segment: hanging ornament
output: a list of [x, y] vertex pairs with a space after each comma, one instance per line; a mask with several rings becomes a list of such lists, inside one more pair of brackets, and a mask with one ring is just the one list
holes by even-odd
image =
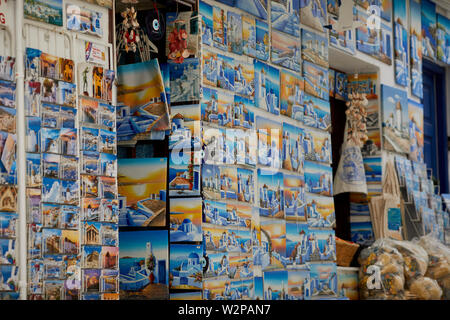
[[185, 25], [185, 21], [181, 19], [178, 19], [173, 22], [175, 27], [172, 31], [168, 36], [169, 46], [169, 51], [168, 58], [173, 61], [177, 63], [183, 63], [184, 59], [189, 57], [191, 54], [187, 48], [188, 46], [187, 40], [188, 36]]
[[142, 62], [150, 60], [150, 52], [158, 52], [157, 48], [154, 45], [149, 39], [142, 29], [137, 19], [137, 12], [134, 7], [129, 8], [121, 12], [121, 16], [124, 20], [118, 26], [116, 35], [117, 43], [118, 60], [120, 64], [120, 59], [123, 53], [134, 53], [138, 56], [140, 61], [132, 61], [135, 62]]

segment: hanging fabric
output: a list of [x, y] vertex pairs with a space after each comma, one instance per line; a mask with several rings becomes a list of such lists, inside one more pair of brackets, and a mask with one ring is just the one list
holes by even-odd
[[364, 107], [367, 103], [366, 95], [356, 94], [349, 94], [350, 101], [347, 104], [348, 108], [346, 112], [347, 119], [341, 156], [334, 182], [334, 195], [347, 192], [351, 192], [367, 194], [367, 188], [366, 179], [361, 147], [367, 138], [365, 123], [365, 111]]

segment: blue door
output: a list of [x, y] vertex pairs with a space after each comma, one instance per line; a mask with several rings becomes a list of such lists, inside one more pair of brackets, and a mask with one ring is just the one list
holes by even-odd
[[166, 265], [165, 260], [160, 260], [162, 261], [158, 261], [158, 279], [160, 284], [166, 284]]
[[445, 69], [425, 59], [424, 58], [423, 69], [423, 99], [422, 101], [424, 109], [424, 157], [427, 168], [431, 168], [433, 177], [440, 182], [440, 193], [449, 193], [448, 156], [446, 102]]
[[437, 137], [436, 118], [435, 87], [434, 82], [435, 80], [433, 74], [427, 70], [424, 69], [423, 76], [423, 96], [424, 118], [424, 158], [427, 168], [432, 168], [433, 176], [437, 177], [438, 172], [437, 157]]

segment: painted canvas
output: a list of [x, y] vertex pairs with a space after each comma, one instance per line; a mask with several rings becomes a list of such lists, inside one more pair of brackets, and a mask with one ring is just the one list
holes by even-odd
[[305, 161], [305, 170], [304, 174], [305, 184], [305, 190], [308, 192], [322, 195], [327, 196], [333, 196], [333, 181], [332, 169], [329, 165], [325, 165], [314, 162], [309, 161]]
[[283, 187], [284, 189], [283, 173], [265, 169], [258, 169], [258, 188], [260, 204], [259, 206], [260, 216], [282, 219], [284, 218], [284, 214]]
[[[339, 1], [337, 0], [328, 0], [327, 3], [327, 9], [328, 13], [333, 14], [331, 15], [339, 16]], [[329, 16], [330, 18], [330, 15]]]
[[380, 51], [380, 34], [379, 29], [369, 28], [367, 26], [368, 21], [369, 17], [365, 12], [358, 11], [357, 15], [358, 17], [358, 21], [361, 21], [364, 25], [356, 29], [356, 46], [358, 50], [362, 52], [372, 56], [376, 56]]
[[281, 155], [282, 164], [282, 168], [288, 170], [301, 174], [303, 174], [304, 170], [304, 158], [303, 147], [304, 143], [303, 138], [303, 132], [302, 128], [297, 127], [287, 123], [283, 123], [282, 151], [282, 157]]
[[411, 73], [411, 93], [417, 97], [422, 98], [423, 94], [423, 87], [422, 64], [422, 33], [421, 10], [421, 6], [419, 0], [410, 0], [410, 28], [409, 32], [410, 36], [410, 59], [411, 67], [410, 65]]
[[302, 59], [323, 67], [327, 69], [329, 65], [328, 60], [328, 39], [325, 35], [305, 29], [302, 29], [301, 44], [301, 49]]
[[309, 246], [308, 231], [308, 225], [306, 222], [286, 221], [286, 254], [288, 259], [288, 264], [290, 267], [297, 268], [298, 266], [303, 265], [310, 260], [311, 251], [308, 246]]
[[335, 85], [335, 98], [339, 100], [346, 101], [347, 101], [347, 93], [348, 81], [347, 76], [345, 73], [337, 72], [336, 70]]
[[[251, 98], [243, 97], [235, 94], [234, 99], [233, 128], [249, 129], [253, 129], [254, 127], [255, 120], [254, 116], [254, 112], [249, 107], [254, 107], [254, 104]], [[244, 131], [236, 130], [240, 133], [235, 137], [239, 140], [243, 140], [240, 138], [244, 138]], [[250, 86], [248, 83], [246, 87], [253, 87], [253, 78]], [[243, 83], [247, 83], [244, 80]], [[248, 157], [248, 154], [244, 155]], [[253, 92], [255, 90], [252, 88]], [[240, 161], [237, 159], [238, 163]]]
[[307, 94], [304, 97], [304, 115], [303, 120], [305, 125], [315, 128], [325, 130], [329, 130], [331, 126], [331, 114], [330, 105], [329, 101], [326, 101]]
[[309, 300], [311, 292], [310, 289], [310, 272], [307, 266], [301, 268], [293, 270], [288, 270], [288, 300]]
[[355, 75], [349, 74], [347, 75], [348, 83], [347, 82], [348, 89], [348, 93], [365, 93], [369, 103], [373, 103], [369, 101], [373, 99], [378, 99], [377, 84], [377, 77], [378, 79], [377, 73], [366, 73], [364, 74], [353, 74]]
[[331, 229], [332, 230], [320, 229], [311, 229], [311, 227], [308, 231], [308, 241], [307, 246], [310, 253], [310, 261], [336, 261], [336, 252], [335, 231]]
[[187, 301], [185, 300], [191, 301], [198, 300], [202, 300], [202, 292], [200, 291], [191, 291], [187, 292], [182, 292], [170, 293], [170, 300], [182, 300]]
[[277, 115], [280, 113], [279, 101], [280, 99], [280, 84], [279, 75], [280, 73], [278, 69], [262, 62], [255, 60], [254, 64], [255, 80], [255, 105], [259, 108], [274, 114]]
[[335, 297], [337, 293], [337, 269], [335, 263], [309, 263], [310, 267], [311, 287], [311, 298], [315, 299], [327, 297]]
[[117, 122], [118, 141], [129, 140], [135, 139], [139, 136], [143, 136], [151, 130], [162, 131], [170, 129], [169, 120], [169, 112], [166, 100], [162, 76], [157, 59], [154, 59], [149, 61], [135, 64], [121, 65], [118, 69], [118, 102], [123, 103], [122, 113]]
[[328, 81], [328, 68], [326, 69], [319, 66], [313, 64], [307, 61], [303, 61], [303, 76], [305, 80], [305, 92], [327, 101], [329, 100], [328, 89], [329, 86]]
[[296, 74], [281, 70], [280, 73], [280, 114], [287, 116], [296, 120], [302, 121], [304, 109], [303, 105], [304, 91], [304, 79]]
[[228, 233], [226, 228], [220, 227], [212, 225], [202, 224], [203, 240], [203, 244], [206, 251], [210, 251], [227, 252], [228, 238]]
[[180, 150], [186, 148], [195, 150], [200, 148], [200, 136], [201, 132], [200, 123], [200, 115], [201, 109], [199, 104], [194, 104], [190, 105], [183, 105], [171, 106], [171, 111], [172, 129], [169, 138], [169, 149], [173, 149]]
[[264, 300], [286, 300], [288, 291], [288, 270], [280, 270], [278, 271], [268, 271], [264, 272]]
[[183, 59], [185, 60], [181, 63], [169, 63], [170, 75], [170, 102], [174, 103], [191, 102], [200, 100], [200, 64], [198, 58]]
[[58, 26], [63, 26], [63, 0], [37, 0], [39, 1], [25, 0], [24, 3], [24, 17], [34, 20], [51, 24]]
[[258, 160], [258, 164], [259, 164], [273, 168], [281, 168], [280, 157], [282, 151], [281, 146], [282, 130], [281, 123], [277, 122], [261, 116], [256, 116], [256, 125], [258, 137], [257, 145], [258, 153], [257, 151]]
[[329, 163], [331, 162], [331, 137], [329, 133], [325, 132], [308, 130], [306, 127], [304, 131], [303, 145], [306, 160], [316, 161], [320, 162]]
[[283, 268], [287, 265], [286, 250], [286, 220], [266, 218], [261, 217], [261, 250], [262, 248], [261, 257], [261, 265], [263, 270]]
[[363, 159], [365, 172], [366, 176], [366, 182], [370, 184], [371, 183], [381, 183], [382, 179], [382, 161], [380, 157], [372, 158], [367, 158], [367, 157]]
[[330, 69], [328, 70], [329, 80], [329, 96], [334, 98], [335, 96], [335, 82], [336, 72], [334, 69]]
[[369, 130], [367, 131], [367, 135], [368, 139], [365, 141], [363, 146], [361, 149], [361, 153], [363, 157], [377, 156], [381, 155], [381, 134], [379, 128], [374, 128], [376, 129]]
[[202, 43], [207, 45], [212, 46], [213, 24], [213, 17], [212, 6], [203, 1], [199, 1], [199, 13], [202, 17], [202, 25], [201, 32], [202, 30], [201, 37]]
[[254, 18], [247, 16], [242, 16], [242, 32], [243, 50], [244, 54], [249, 56], [252, 57], [256, 57], [256, 22]]
[[258, 18], [263, 20], [267, 20], [268, 18], [268, 13], [267, 4], [268, 0], [235, 0], [235, 1], [234, 5], [238, 8], [244, 11], [253, 15]]
[[367, 10], [368, 12], [372, 12], [376, 14], [376, 15], [389, 22], [391, 21], [392, 9], [392, 0], [356, 0], [356, 3], [360, 6]]
[[276, 64], [297, 72], [300, 72], [301, 68], [301, 45], [299, 40], [291, 37], [280, 32], [276, 31], [272, 31], [271, 54], [271, 59], [272, 63]]
[[189, 195], [200, 195], [200, 170], [198, 154], [197, 152], [182, 152], [177, 154], [172, 153], [169, 160], [169, 195], [176, 195], [180, 196]]
[[198, 289], [202, 288], [202, 263], [201, 259], [203, 254], [203, 249], [201, 245], [189, 244], [170, 244], [170, 251], [169, 284], [170, 289], [181, 289], [185, 290]]
[[203, 281], [203, 299], [206, 300], [223, 300], [227, 299], [226, 295], [225, 294], [226, 289], [230, 290], [230, 285], [228, 280], [225, 278], [216, 278], [214, 279], [210, 279]]
[[213, 6], [213, 46], [221, 50], [227, 51], [227, 34], [228, 30], [227, 27], [226, 12], [224, 8], [217, 6]]
[[408, 66], [409, 62], [408, 49], [408, 36], [407, 15], [406, 4], [402, 1], [394, 0], [393, 4], [394, 18], [394, 50], [395, 72], [395, 77], [396, 83], [403, 86], [407, 86], [409, 77]]
[[436, 17], [436, 4], [429, 0], [421, 0], [421, 12], [422, 34], [422, 55], [428, 57], [434, 60], [436, 59], [436, 28], [437, 24]]
[[335, 216], [334, 201], [332, 197], [328, 197], [310, 194], [308, 192], [306, 195], [306, 203], [307, 219], [309, 227], [316, 228], [329, 228], [334, 226], [335, 222]]
[[310, 27], [318, 31], [322, 32], [324, 31], [323, 26], [327, 24], [327, 0], [300, 0], [300, 19], [301, 23]]
[[274, 29], [291, 35], [296, 37], [300, 37], [300, 6], [299, 8], [300, 0], [271, 0], [271, 17], [272, 29]]
[[450, 19], [449, 19], [439, 14], [437, 16], [437, 28], [436, 32], [437, 44], [437, 59], [447, 64], [450, 64]]
[[338, 267], [337, 270], [338, 289], [338, 293], [340, 297], [346, 297], [352, 300], [359, 300], [358, 283], [359, 283], [358, 274], [358, 268], [352, 268]]
[[267, 23], [263, 21], [259, 20], [256, 20], [256, 40], [255, 44], [256, 52], [256, 58], [257, 58], [263, 61], [268, 61], [269, 59], [270, 52], [269, 39], [269, 28]]
[[381, 85], [382, 97], [382, 111], [383, 121], [382, 125], [383, 129], [383, 145], [384, 149], [401, 153], [409, 153], [409, 134], [408, 130], [409, 126], [408, 113], [408, 103], [406, 91], [387, 86], [388, 85]]
[[[338, 32], [334, 29], [329, 31], [329, 38], [330, 46], [344, 51], [350, 54], [355, 54], [355, 33], [354, 29]], [[329, 14], [329, 24], [333, 26], [338, 22], [337, 18]]]
[[237, 196], [239, 201], [248, 203], [253, 204], [255, 200], [254, 184], [255, 182], [255, 174], [254, 170], [241, 168], [237, 168]]
[[202, 219], [202, 202], [200, 198], [173, 198], [170, 202], [170, 242], [183, 242], [187, 241], [191, 242], [202, 241], [201, 223]]
[[228, 33], [227, 35], [228, 37], [227, 41], [228, 45], [228, 51], [232, 52], [238, 55], [243, 55], [242, 34], [242, 20], [241, 15], [237, 14], [234, 12], [229, 11], [227, 15]]
[[299, 175], [290, 175], [284, 174], [284, 204], [285, 216], [286, 220], [295, 220], [306, 221], [305, 202], [305, 182], [303, 176]]
[[409, 156], [411, 160], [419, 162], [424, 162], [424, 126], [423, 105], [418, 103], [413, 100], [408, 100], [409, 127], [410, 149]]
[[166, 204], [166, 194], [167, 164], [167, 160], [163, 158], [131, 158], [127, 159], [118, 159], [118, 189], [119, 195], [125, 203], [125, 207], [120, 213], [120, 224], [126, 226], [163, 226], [167, 223], [165, 222]]
[[169, 274], [168, 231], [164, 230], [147, 230], [143, 231], [121, 231], [119, 234], [119, 260], [120, 276], [119, 280], [120, 296], [120, 300], [149, 300], [147, 299], [159, 300], [168, 299], [169, 293], [168, 287], [169, 283]]

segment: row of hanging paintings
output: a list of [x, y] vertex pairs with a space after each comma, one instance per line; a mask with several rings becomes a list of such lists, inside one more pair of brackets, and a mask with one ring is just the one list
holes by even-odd
[[[336, 285], [324, 273], [322, 282], [312, 270], [335, 270], [334, 209], [332, 184], [330, 137], [326, 131], [330, 126], [328, 86], [328, 40], [323, 25], [327, 23], [326, 1], [272, 1], [255, 1], [201, 1], [199, 10], [202, 17], [202, 98], [200, 102], [203, 137], [208, 155], [213, 152], [213, 157], [206, 159], [201, 169], [203, 204], [202, 234], [203, 254], [207, 267], [203, 271], [203, 299], [308, 299], [312, 297], [337, 297]], [[285, 286], [293, 273], [311, 275], [304, 285], [299, 285], [298, 294], [290, 294]], [[179, 276], [178, 270], [170, 270], [176, 280]], [[257, 288], [262, 293], [253, 293], [252, 287]], [[266, 9], [252, 12], [252, 8]]]

